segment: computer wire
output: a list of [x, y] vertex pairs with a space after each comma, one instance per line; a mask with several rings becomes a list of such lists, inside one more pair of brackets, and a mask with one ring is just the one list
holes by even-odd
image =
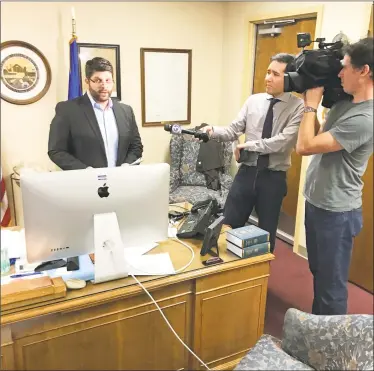
[[[179, 273], [181, 272], [190, 266], [195, 256], [195, 254], [192, 248], [187, 244], [179, 239], [176, 235], [176, 229], [174, 230], [171, 228], [177, 224], [177, 223], [171, 220], [169, 222], [169, 238], [174, 240], [182, 244], [189, 249], [191, 253], [191, 257], [188, 263], [179, 269], [174, 272], [175, 275], [175, 273]], [[145, 271], [135, 266], [134, 266], [128, 262], [126, 262], [126, 264], [133, 268], [134, 268], [143, 273], [151, 275], [154, 273], [146, 271]], [[171, 236], [170, 235], [172, 233], [173, 233]]]
[[174, 272], [177, 273], [181, 272], [191, 265], [192, 262], [195, 256], [195, 254], [192, 248], [184, 242], [179, 239], [177, 238], [179, 237], [175, 237], [171, 239], [173, 239], [178, 242], [182, 244], [188, 248], [191, 252], [191, 258], [189, 262], [186, 265], [179, 269]]
[[[192, 248], [184, 242], [180, 240], [176, 237], [175, 237], [171, 239], [173, 239], [187, 247], [191, 252], [191, 257], [189, 261], [186, 265], [179, 269], [174, 271], [174, 275], [176, 273], [179, 273], [186, 269], [192, 262], [195, 256], [195, 254]], [[131, 267], [134, 268], [143, 273], [151, 275], [155, 273], [151, 272], [145, 271], [133, 265], [126, 261], [126, 264]]]
[[[208, 370], [210, 370], [210, 369], [192, 350], [186, 345], [173, 328], [169, 322], [159, 306], [152, 296], [136, 277], [132, 274], [130, 273], [131, 277], [133, 278], [149, 297], [156, 307], [170, 329], [176, 337], [189, 352]], [[182, 244], [190, 250], [192, 255], [190, 260], [186, 265], [179, 269], [174, 272], [177, 273], [181, 272], [187, 268], [192, 262], [195, 256], [195, 254], [192, 248], [187, 244], [179, 239], [175, 235], [172, 239]], [[139, 269], [141, 271], [144, 273], [148, 273], [150, 272], [145, 272]], [[133, 267], [137, 269], [139, 268]]]
[[157, 303], [148, 291], [142, 284], [134, 275], [130, 274], [133, 278], [149, 297], [155, 306], [156, 306], [160, 313], [163, 318], [170, 329], [176, 337], [189, 352], [200, 362], [202, 366], [204, 366], [207, 370], [211, 370], [191, 349], [186, 345], [173, 328], [169, 322], [161, 309]]

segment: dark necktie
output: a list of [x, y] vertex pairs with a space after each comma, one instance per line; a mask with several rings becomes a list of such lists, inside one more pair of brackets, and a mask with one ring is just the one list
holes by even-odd
[[[276, 98], [272, 98], [270, 101], [270, 105], [267, 113], [265, 119], [262, 134], [262, 138], [270, 138], [272, 133], [273, 123], [273, 108], [276, 103], [280, 101]], [[261, 169], [268, 168], [269, 162], [269, 154], [264, 154], [266, 155], [259, 155], [258, 158], [257, 165], [258, 169]]]

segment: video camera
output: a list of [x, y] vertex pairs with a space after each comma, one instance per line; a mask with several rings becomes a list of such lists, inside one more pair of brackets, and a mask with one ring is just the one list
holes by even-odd
[[[284, 80], [284, 91], [302, 93], [308, 89], [320, 86], [324, 86], [324, 93], [322, 102], [322, 106], [329, 108], [338, 101], [346, 99], [350, 99], [350, 95], [344, 92], [338, 75], [342, 68], [341, 61], [344, 57], [343, 46], [344, 46], [343, 37], [339, 37], [335, 42], [329, 43], [325, 43], [325, 38], [318, 38], [314, 41], [312, 41], [310, 33], [297, 33], [297, 46], [303, 49], [301, 53], [297, 55], [294, 62], [295, 68], [295, 72], [291, 72], [285, 73]], [[313, 42], [318, 42], [319, 49], [313, 50], [304, 50], [305, 47], [310, 45]]]

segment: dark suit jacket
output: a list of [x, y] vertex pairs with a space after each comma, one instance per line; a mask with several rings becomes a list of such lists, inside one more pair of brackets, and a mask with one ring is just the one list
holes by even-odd
[[[53, 119], [50, 127], [48, 149], [48, 154], [51, 160], [63, 170], [68, 170], [83, 169], [89, 166], [96, 168], [108, 167], [105, 151], [104, 143], [96, 117], [89, 97], [86, 94], [73, 100], [58, 103], [55, 108], [56, 113]], [[124, 163], [131, 163], [142, 156], [143, 147], [132, 108], [130, 106], [117, 102], [113, 99], [113, 111], [115, 116], [118, 129], [118, 144], [117, 167]]]

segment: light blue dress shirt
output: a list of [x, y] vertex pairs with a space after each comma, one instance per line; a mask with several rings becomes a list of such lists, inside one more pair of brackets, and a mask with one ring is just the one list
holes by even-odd
[[118, 128], [116, 122], [115, 116], [113, 110], [113, 103], [111, 99], [109, 99], [109, 102], [104, 111], [98, 102], [96, 103], [88, 91], [87, 94], [92, 104], [102, 136], [105, 148], [106, 156], [107, 157], [108, 167], [115, 167], [117, 162], [118, 146]]

